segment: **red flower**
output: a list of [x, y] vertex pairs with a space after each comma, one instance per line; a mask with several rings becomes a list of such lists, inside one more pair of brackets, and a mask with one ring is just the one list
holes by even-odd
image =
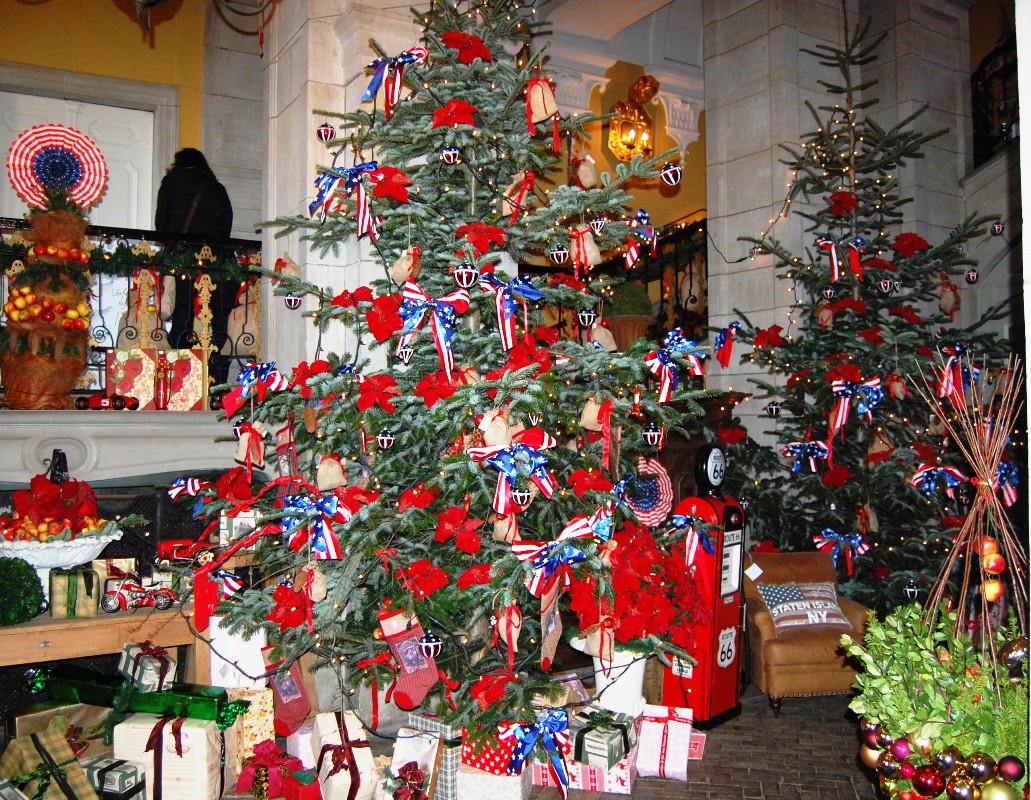
[[453, 506], [439, 514], [435, 536], [436, 542], [443, 543], [454, 536], [457, 549], [470, 555], [478, 553], [481, 547], [481, 538], [477, 530], [484, 522], [480, 519], [468, 517], [468, 507]]
[[420, 483], [404, 492], [401, 496], [398, 503], [398, 510], [402, 513], [410, 508], [424, 509], [439, 496], [439, 491], [433, 488], [426, 487], [425, 484]]
[[448, 48], [458, 50], [457, 56], [460, 63], [470, 64], [478, 58], [488, 62], [493, 60], [491, 54], [481, 38], [477, 36], [457, 31], [450, 31], [441, 35], [441, 40]]
[[826, 379], [828, 383], [835, 380], [841, 380], [858, 383], [862, 381], [862, 374], [857, 366], [852, 362], [846, 362], [837, 365], [826, 373]]
[[457, 581], [457, 585], [460, 590], [464, 590], [474, 585], [483, 585], [491, 583], [490, 569], [491, 571], [491, 564], [476, 564], [464, 571]]
[[550, 352], [545, 348], [537, 348], [536, 343], [533, 336], [527, 333], [523, 338], [521, 343], [517, 343], [509, 352], [508, 361], [503, 369], [504, 372], [515, 370], [537, 363], [540, 367], [536, 375], [540, 377], [550, 370], [552, 365]]
[[839, 465], [836, 465], [829, 468], [821, 477], [821, 481], [824, 486], [830, 488], [839, 488], [843, 486], [853, 477], [853, 473], [847, 468]]
[[567, 274], [558, 273], [548, 277], [548, 282], [552, 285], [564, 285], [584, 293], [588, 293], [588, 286], [584, 283]]
[[941, 519], [940, 524], [943, 528], [962, 528], [965, 521], [965, 516], [959, 515], [946, 515]]
[[383, 342], [390, 338], [403, 327], [403, 322], [398, 312], [401, 304], [400, 295], [382, 295], [372, 300], [372, 307], [366, 311], [366, 317], [369, 329], [379, 342]]
[[342, 308], [349, 308], [356, 307], [359, 301], [373, 302], [372, 290], [366, 286], [360, 286], [352, 292], [345, 289], [332, 300], [331, 305]]
[[291, 386], [302, 386], [301, 396], [306, 399], [312, 399], [312, 391], [308, 381], [315, 375], [329, 372], [329, 363], [327, 360], [319, 359], [310, 364], [306, 361], [302, 361], [294, 367], [291, 378]]
[[122, 369], [123, 375], [126, 379], [132, 379], [137, 377], [142, 374], [142, 362], [140, 358], [133, 358], [124, 362], [123, 371]]
[[894, 264], [883, 259], [875, 257], [862, 262], [862, 268], [868, 268], [877, 269], [895, 272], [896, 268]]
[[450, 99], [445, 106], [434, 112], [433, 117], [432, 129], [443, 127], [456, 127], [461, 124], [475, 125], [473, 115], [478, 111], [476, 107], [457, 99]]
[[912, 324], [918, 324], [922, 321], [920, 316], [915, 309], [909, 306], [904, 305], [895, 307], [889, 310], [889, 315], [897, 316]]
[[306, 600], [303, 594], [295, 590], [287, 584], [279, 584], [273, 592], [274, 608], [267, 614], [266, 619], [279, 625], [281, 633], [303, 624], [305, 617], [305, 608]]
[[505, 239], [505, 230], [495, 226], [489, 226], [479, 222], [462, 226], [457, 229], [456, 235], [467, 239], [478, 256], [486, 254], [490, 248], [492, 243], [500, 247], [504, 247]]
[[720, 428], [718, 432], [720, 440], [723, 444], [732, 445], [737, 444], [747, 439], [748, 434], [742, 427], [730, 427], [728, 428]]
[[895, 451], [896, 448], [891, 447], [885, 450], [869, 453], [864, 459], [866, 463], [871, 465], [871, 466], [887, 462]]
[[867, 305], [865, 301], [848, 297], [834, 303], [830, 304], [830, 308], [835, 311], [850, 310], [860, 314], [865, 314], [867, 310]]
[[788, 389], [792, 389], [797, 383], [807, 380], [811, 369], [807, 367], [793, 373], [788, 379], [786, 386]]
[[485, 711], [505, 695], [505, 685], [509, 682], [519, 683], [519, 678], [502, 673], [496, 673], [481, 676], [470, 688], [470, 696], [476, 699], [481, 711]]
[[852, 212], [858, 207], [858, 203], [857, 199], [853, 193], [849, 191], [840, 191], [830, 194], [830, 212], [837, 216], [844, 216]]
[[365, 411], [378, 404], [382, 409], [391, 414], [396, 410], [391, 398], [402, 395], [392, 376], [384, 374], [375, 374], [366, 377], [359, 385], [360, 396], [357, 402], [358, 411]]
[[921, 345], [916, 348], [916, 352], [920, 355], [929, 360], [935, 360], [935, 354], [933, 350], [929, 347], [925, 345]]
[[925, 251], [929, 249], [930, 245], [924, 238], [917, 234], [909, 232], [905, 232], [899, 234], [895, 239], [891, 248], [903, 258], [910, 258], [917, 252]]
[[421, 559], [413, 562], [409, 568], [400, 567], [397, 571], [396, 576], [399, 581], [420, 600], [447, 586], [450, 580], [449, 574], [426, 559]]
[[773, 325], [766, 329], [759, 330], [754, 341], [754, 346], [758, 348], [765, 347], [773, 347], [784, 344], [784, 340], [782, 336], [783, 327], [779, 325]]
[[874, 565], [873, 572], [873, 576], [879, 580], [882, 580], [888, 577], [890, 573], [890, 568], [886, 565], [882, 564]]
[[917, 442], [912, 443], [912, 448], [917, 455], [918, 460], [924, 463], [935, 464], [938, 458], [938, 452], [934, 446], [925, 442]]
[[883, 344], [883, 340], [881, 334], [882, 329], [878, 324], [857, 333], [857, 336], [872, 344], [877, 345]]
[[432, 408], [439, 400], [446, 399], [454, 395], [456, 391], [456, 387], [447, 381], [444, 373], [439, 372], [425, 375], [416, 386], [414, 394], [423, 398], [427, 408]]
[[379, 497], [379, 492], [372, 490], [363, 489], [356, 485], [345, 487], [338, 487], [333, 490], [333, 494], [339, 499], [340, 504], [346, 508], [352, 515], [356, 513], [364, 506], [376, 501]]
[[580, 469], [573, 472], [569, 477], [568, 481], [574, 492], [582, 499], [588, 491], [598, 491], [605, 492], [613, 490], [613, 485], [605, 476], [601, 471]]
[[379, 169], [370, 174], [370, 179], [375, 185], [373, 196], [384, 198], [391, 198], [401, 203], [409, 203], [407, 187], [413, 184], [412, 179], [404, 172], [394, 167], [386, 166]]

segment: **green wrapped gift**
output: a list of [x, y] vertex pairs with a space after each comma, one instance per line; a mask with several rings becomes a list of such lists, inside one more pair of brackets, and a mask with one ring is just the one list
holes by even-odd
[[33, 800], [96, 800], [96, 794], [65, 737], [66, 725], [59, 720], [53, 720], [45, 730], [12, 740], [0, 759], [0, 774]]
[[573, 745], [573, 759], [578, 762], [608, 770], [613, 768], [624, 756], [632, 750], [637, 741], [636, 722], [635, 718], [628, 714], [589, 707], [587, 713], [577, 715], [569, 720], [569, 735]]
[[84, 770], [92, 786], [103, 800], [128, 800], [138, 795], [142, 798], [145, 794], [143, 766], [126, 760], [103, 757], [93, 757], [80, 760], [80, 764]]
[[54, 568], [49, 571], [49, 589], [50, 613], [53, 618], [65, 619], [97, 616], [100, 595], [102, 590], [97, 572], [87, 565], [83, 565], [66, 569]]

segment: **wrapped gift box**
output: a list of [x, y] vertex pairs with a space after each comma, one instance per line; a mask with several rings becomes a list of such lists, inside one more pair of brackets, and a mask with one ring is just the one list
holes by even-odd
[[[630, 795], [638, 777], [637, 764], [639, 749], [637, 745], [610, 770], [566, 759], [566, 765], [570, 789], [617, 794]], [[535, 755], [535, 760], [532, 766], [532, 784], [539, 786], [558, 786], [557, 780], [547, 763], [537, 760]]]
[[456, 779], [458, 796], [465, 798], [483, 798], [487, 800], [527, 800], [532, 789], [532, 770], [524, 769], [519, 775], [493, 774], [463, 763], [458, 768]]
[[139, 797], [139, 800], [143, 800], [145, 775], [143, 766], [128, 761], [99, 756], [80, 760], [81, 765], [95, 790], [102, 800], [128, 800]]
[[77, 760], [65, 734], [65, 727], [60, 720], [52, 720], [43, 731], [11, 740], [6, 750], [0, 758], [0, 776], [9, 780], [32, 773], [38, 769], [45, 775], [45, 779], [34, 778], [17, 787], [29, 797], [36, 798], [42, 782], [47, 782], [46, 790], [39, 795], [38, 800], [65, 800], [69, 796], [84, 798], [96, 797], [84, 770]]
[[283, 776], [283, 797], [287, 800], [320, 800], [322, 796], [321, 787], [316, 773], [312, 770], [299, 770], [290, 772]]
[[314, 720], [307, 720], [293, 733], [287, 736], [285, 740], [285, 751], [300, 761], [305, 769], [313, 769], [316, 764], [316, 757], [313, 750], [312, 737], [314, 726]]
[[9, 781], [4, 779], [0, 779], [0, 800], [27, 800], [29, 799]]
[[[372, 753], [363, 726], [355, 713], [344, 711], [337, 714], [326, 712], [317, 714], [314, 719], [311, 740], [323, 796], [327, 800], [371, 800], [375, 791], [377, 775]], [[352, 783], [358, 783], [357, 791], [352, 798], [350, 794]]]
[[245, 760], [253, 755], [255, 746], [264, 740], [275, 739], [273, 690], [267, 688], [261, 689], [227, 688], [229, 701], [245, 700], [249, 702], [248, 708], [233, 724], [238, 745], [236, 772], [242, 770]]
[[569, 728], [570, 739], [573, 744], [573, 759], [578, 762], [609, 769], [613, 768], [625, 755], [631, 751], [637, 742], [636, 719], [628, 714], [617, 712], [608, 712], [591, 707], [570, 719]]
[[[65, 725], [66, 737], [89, 744], [92, 749], [93, 744], [103, 736], [104, 724], [110, 711], [107, 707], [75, 703], [65, 703], [58, 701], [44, 701], [19, 709], [9, 711], [6, 718], [6, 733], [9, 738], [25, 736], [45, 730], [52, 720], [60, 717]], [[94, 753], [91, 749], [77, 754], [80, 758]]]
[[706, 738], [706, 734], [702, 732], [693, 729], [691, 735], [689, 751], [689, 760], [701, 760], [703, 757]]
[[273, 740], [269, 739], [259, 743], [255, 746], [253, 755], [247, 759], [239, 776], [236, 788], [237, 793], [248, 793], [259, 800], [269, 800], [284, 796], [284, 776], [302, 769], [300, 762], [283, 752]]
[[94, 617], [98, 614], [99, 598], [104, 591], [97, 572], [89, 567], [81, 566], [68, 569], [52, 568], [49, 573], [49, 600], [51, 617], [61, 619], [88, 617]]
[[691, 739], [693, 714], [690, 709], [656, 705], [646, 705], [639, 721], [639, 743], [638, 772], [643, 777], [659, 777], [687, 781], [688, 764]]
[[101, 558], [92, 560], [90, 565], [93, 570], [97, 572], [101, 582], [101, 586], [102, 592], [104, 587], [103, 583], [107, 578], [122, 577], [117, 573], [136, 573], [137, 567], [137, 562], [135, 558]]
[[175, 677], [176, 661], [164, 648], [158, 647], [149, 642], [125, 645], [118, 666], [119, 673], [131, 681], [141, 692], [155, 692], [170, 686]]
[[[153, 348], [112, 349], [107, 352], [106, 370], [107, 386], [119, 394], [139, 399], [141, 410], [153, 410], [155, 381], [159, 351]], [[164, 351], [169, 367], [169, 397], [167, 410], [174, 411], [203, 410], [203, 352], [199, 349], [173, 349]]]
[[498, 776], [507, 775], [507, 771], [516, 743], [515, 737], [510, 737], [502, 741], [498, 739], [496, 734], [490, 734], [482, 740], [471, 740], [467, 738], [463, 741], [461, 751], [461, 764]]
[[432, 715], [413, 712], [408, 715], [408, 727], [440, 735], [440, 766], [436, 776], [435, 795], [436, 800], [458, 800], [457, 789], [457, 770], [461, 762], [462, 728], [445, 724], [440, 718]]
[[[136, 713], [114, 727], [114, 757], [143, 765], [145, 775], [146, 800], [153, 800], [154, 786], [160, 783], [162, 800], [218, 800], [235, 778], [231, 771], [229, 775], [223, 773], [221, 755], [224, 749], [227, 765], [235, 765], [237, 743], [230, 727], [224, 734], [214, 721], [181, 717], [177, 719], [146, 713]], [[161, 735], [159, 747], [147, 751], [148, 740], [159, 725]]]

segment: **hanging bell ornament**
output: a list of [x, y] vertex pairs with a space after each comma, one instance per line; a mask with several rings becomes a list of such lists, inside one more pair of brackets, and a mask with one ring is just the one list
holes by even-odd
[[660, 447], [664, 437], [663, 429], [653, 422], [644, 428], [642, 435], [646, 444], [652, 447]]
[[597, 312], [592, 308], [586, 308], [579, 311], [577, 315], [578, 321], [582, 328], [589, 328], [593, 326], [597, 319]]
[[284, 303], [287, 309], [292, 310], [296, 310], [300, 308], [302, 297], [294, 293], [289, 293], [284, 298]]
[[394, 443], [395, 438], [392, 432], [387, 429], [383, 429], [377, 434], [376, 439], [377, 445], [382, 449], [390, 449]]
[[990, 226], [990, 231], [993, 236], [1000, 236], [1004, 233], [1005, 227], [1005, 222], [1001, 220], [997, 220]]
[[533, 497], [528, 489], [518, 488], [512, 490], [511, 497], [514, 503], [524, 509], [530, 502]]
[[418, 641], [418, 645], [421, 652], [426, 658], [436, 658], [442, 650], [442, 640], [431, 630], [427, 630], [424, 634]]
[[668, 185], [673, 186], [678, 185], [681, 180], [683, 171], [681, 165], [674, 163], [668, 163], [663, 166], [660, 174], [662, 181]]
[[973, 285], [977, 283], [980, 277], [979, 271], [975, 268], [971, 268], [966, 272], [965, 276], [966, 284]]
[[781, 404], [776, 400], [770, 402], [765, 406], [765, 410], [768, 416], [773, 417], [779, 417], [781, 410]]
[[454, 146], [444, 146], [440, 152], [440, 160], [444, 163], [450, 165], [460, 164], [462, 160], [460, 150]]
[[823, 297], [828, 300], [832, 300], [836, 295], [836, 291], [834, 287], [828, 285], [822, 292]]
[[604, 228], [607, 222], [605, 218], [599, 216], [593, 218], [589, 221], [589, 225], [594, 234], [595, 235], [599, 235]]
[[318, 140], [323, 144], [327, 144], [336, 137], [336, 133], [335, 129], [329, 122], [324, 122], [317, 128], [316, 135]]
[[463, 262], [454, 269], [452, 277], [457, 286], [461, 288], [468, 289], [473, 287], [478, 282], [480, 274], [478, 269], [472, 264], [467, 262]]
[[396, 354], [403, 364], [407, 365], [414, 353], [414, 346], [407, 344], [398, 348]]
[[561, 265], [567, 261], [569, 256], [569, 249], [560, 244], [552, 248], [549, 252], [549, 257], [552, 262], [557, 265]]

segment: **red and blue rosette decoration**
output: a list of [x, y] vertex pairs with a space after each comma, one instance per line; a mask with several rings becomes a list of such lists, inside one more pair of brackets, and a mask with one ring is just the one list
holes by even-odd
[[846, 557], [847, 575], [853, 575], [853, 559], [863, 554], [869, 550], [870, 546], [861, 534], [840, 534], [830, 528], [824, 528], [821, 534], [813, 536], [813, 540], [819, 550], [831, 553], [835, 568], [838, 567], [839, 558], [843, 553]]
[[523, 276], [519, 276], [507, 282], [502, 281], [492, 273], [481, 273], [479, 281], [484, 291], [494, 292], [496, 313], [503, 351], [509, 351], [516, 343], [516, 323], [517, 301], [523, 306], [524, 330], [529, 330], [528, 319], [528, 302], [543, 300], [543, 295], [529, 279]]
[[669, 516], [673, 505], [673, 492], [671, 479], [664, 465], [656, 459], [649, 459], [639, 456], [637, 460], [638, 475], [636, 484], [638, 491], [636, 496], [632, 495], [627, 498], [628, 503], [641, 523], [653, 529], [663, 524]]
[[782, 455], [793, 457], [793, 462], [791, 474], [795, 475], [801, 472], [803, 463], [808, 462], [812, 472], [817, 472], [817, 460], [829, 458], [829, 447], [823, 442], [806, 440], [790, 443], [783, 448]]
[[545, 749], [551, 770], [557, 779], [557, 783], [563, 798], [567, 797], [569, 780], [563, 754], [569, 749], [568, 722], [568, 712], [564, 709], [552, 709], [540, 715], [535, 723], [503, 723], [498, 730], [498, 741], [503, 742], [514, 738], [516, 743], [507, 770], [510, 775], [520, 774], [524, 768], [527, 760], [539, 741]]
[[238, 385], [223, 398], [223, 407], [228, 417], [232, 417], [246, 402], [253, 395], [259, 402], [263, 402], [268, 393], [286, 390], [290, 385], [289, 379], [276, 368], [275, 362], [249, 362], [237, 376]]
[[946, 489], [946, 493], [949, 498], [955, 498], [955, 489], [969, 479], [956, 467], [924, 463], [917, 469], [910, 481], [912, 485], [919, 488], [928, 497], [932, 497], [940, 483], [944, 482]]
[[95, 205], [106, 189], [108, 174], [106, 162], [97, 144], [87, 135], [75, 129], [57, 124], [41, 124], [22, 131], [10, 146], [6, 160], [9, 180], [16, 193], [28, 204], [34, 206], [44, 205], [47, 190], [66, 191], [73, 202], [83, 208]]
[[402, 332], [398, 342], [398, 352], [414, 340], [418, 329], [422, 326], [427, 312], [430, 314], [431, 330], [442, 368], [449, 382], [451, 381], [454, 362], [452, 343], [454, 327], [459, 313], [465, 313], [469, 304], [468, 292], [464, 289], [457, 289], [436, 299], [431, 299], [429, 295], [413, 281], [405, 281], [402, 294], [403, 300], [398, 312], [403, 322]]
[[679, 355], [687, 362], [691, 375], [698, 376], [704, 375], [702, 364], [703, 353], [693, 352], [700, 349], [695, 342], [684, 337], [682, 329], [677, 327], [665, 336], [663, 347], [646, 355], [645, 362], [651, 372], [660, 379], [658, 403], [667, 402], [679, 385], [679, 377], [678, 366], [674, 356]]
[[428, 56], [428, 48], [421, 46], [414, 46], [392, 58], [378, 57], [366, 67], [373, 70], [373, 76], [361, 99], [364, 103], [374, 99], [381, 85], [384, 85], [384, 111], [387, 121], [391, 119], [394, 105], [398, 102], [403, 82], [404, 68], [409, 65], [425, 63]]

